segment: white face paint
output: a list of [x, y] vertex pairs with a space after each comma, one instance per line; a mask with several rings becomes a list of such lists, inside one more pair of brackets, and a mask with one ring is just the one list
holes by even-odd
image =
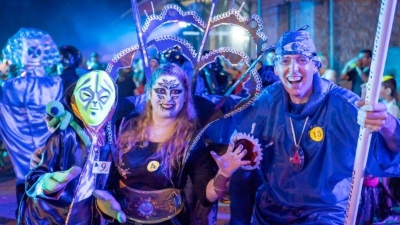
[[180, 81], [175, 77], [168, 75], [161, 75], [155, 82], [151, 90], [150, 99], [153, 110], [153, 117], [166, 118], [176, 118], [178, 114], [181, 110], [185, 102], [185, 94], [184, 88]]

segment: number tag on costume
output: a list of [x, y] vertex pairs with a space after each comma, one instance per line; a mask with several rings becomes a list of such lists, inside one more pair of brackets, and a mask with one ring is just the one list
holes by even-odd
[[311, 139], [317, 142], [323, 141], [322, 140], [324, 137], [324, 133], [322, 128], [320, 127], [315, 127], [310, 131], [309, 135], [310, 134]]
[[147, 169], [149, 172], [153, 172], [157, 170], [159, 168], [160, 164], [158, 161], [152, 160], [154, 161], [152, 161], [147, 165]]
[[111, 162], [103, 161], [95, 161], [93, 165], [93, 168], [92, 173], [95, 174], [108, 174], [110, 170]]

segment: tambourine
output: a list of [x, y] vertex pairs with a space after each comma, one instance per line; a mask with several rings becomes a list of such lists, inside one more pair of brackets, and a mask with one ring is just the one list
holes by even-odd
[[248, 165], [246, 165], [242, 166], [242, 169], [249, 170], [251, 170], [259, 168], [260, 162], [262, 159], [261, 145], [259, 143], [258, 139], [254, 138], [253, 134], [235, 133], [231, 138], [232, 141], [234, 141], [234, 149], [235, 149], [240, 145], [242, 145], [244, 150], [245, 148], [247, 151], [246, 155], [241, 159], [244, 160], [248, 160], [252, 162]]

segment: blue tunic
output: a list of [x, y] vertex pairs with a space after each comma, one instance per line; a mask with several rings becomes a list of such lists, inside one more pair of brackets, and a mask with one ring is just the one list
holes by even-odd
[[[227, 140], [235, 129], [239, 132], [250, 133], [252, 124], [256, 123], [253, 135], [260, 140], [263, 151], [263, 158], [260, 169], [261, 175], [264, 181], [259, 189], [256, 197], [255, 220], [258, 224], [343, 224], [349, 193], [358, 136], [360, 127], [357, 123], [357, 108], [353, 103], [358, 99], [356, 95], [325, 80], [319, 78], [316, 73], [313, 84], [314, 90], [308, 102], [303, 105], [293, 105], [280, 82], [267, 87], [253, 105], [229, 118], [217, 122], [210, 127], [207, 135], [217, 142]], [[372, 137], [366, 170], [366, 174], [371, 174], [375, 176], [391, 176], [399, 174], [399, 156], [389, 151], [380, 133], [375, 133]], [[293, 148], [300, 138], [305, 123], [305, 127], [300, 144], [304, 152], [304, 165], [301, 171], [296, 172], [290, 161]], [[293, 122], [293, 128], [297, 140], [293, 140], [292, 128], [289, 117]], [[398, 121], [396, 133], [400, 134], [400, 126]], [[265, 147], [269, 142], [273, 142], [273, 146]], [[219, 136], [217, 131], [222, 132]], [[400, 151], [400, 144], [397, 150]]]

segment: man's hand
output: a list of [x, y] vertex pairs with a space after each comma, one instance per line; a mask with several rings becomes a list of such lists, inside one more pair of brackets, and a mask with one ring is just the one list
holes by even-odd
[[357, 119], [358, 124], [364, 127], [370, 131], [375, 132], [379, 131], [385, 141], [386, 144], [391, 151], [395, 152], [399, 151], [398, 143], [400, 143], [400, 135], [396, 132], [398, 128], [398, 120], [392, 116], [388, 115], [386, 105], [382, 103], [366, 104], [364, 99], [360, 99], [356, 104], [357, 106], [361, 107], [358, 111], [358, 115]]
[[122, 210], [120, 205], [112, 195], [106, 191], [100, 190], [95, 190], [94, 192], [93, 190], [93, 195], [96, 199], [96, 203], [101, 212], [115, 219], [120, 223], [125, 223], [126, 221], [126, 216], [124, 212]]
[[359, 106], [357, 121], [359, 125], [371, 131], [371, 132], [375, 132], [379, 131], [386, 125], [386, 121], [388, 117], [387, 112], [387, 108], [385, 104], [381, 103], [366, 104], [365, 99], [361, 99], [355, 103], [357, 104], [355, 105]]
[[56, 192], [60, 190], [65, 187], [68, 183], [80, 174], [82, 170], [83, 169], [77, 166], [72, 166], [69, 170], [57, 172], [46, 174], [43, 180], [42, 187], [44, 195], [45, 194], [51, 194]]

